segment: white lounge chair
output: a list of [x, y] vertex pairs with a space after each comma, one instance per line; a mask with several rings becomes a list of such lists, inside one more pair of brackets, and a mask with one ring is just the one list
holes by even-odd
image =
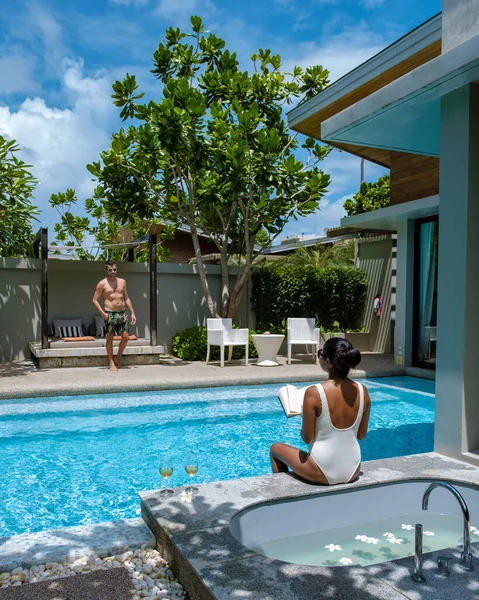
[[220, 357], [221, 367], [224, 367], [224, 350], [225, 346], [229, 346], [228, 362], [231, 362], [232, 354], [234, 346], [245, 346], [245, 364], [248, 365], [249, 330], [247, 328], [237, 329], [232, 329], [232, 319], [211, 318], [207, 320], [207, 342], [208, 346], [207, 351], [206, 364], [208, 364], [210, 353], [210, 345], [216, 345], [220, 346]]
[[319, 328], [315, 328], [315, 320], [312, 318], [287, 318], [287, 354], [288, 352], [287, 364], [291, 365], [291, 358], [292, 346], [300, 344], [308, 346], [312, 345], [312, 361], [318, 363], [318, 353], [320, 342], [320, 332]]

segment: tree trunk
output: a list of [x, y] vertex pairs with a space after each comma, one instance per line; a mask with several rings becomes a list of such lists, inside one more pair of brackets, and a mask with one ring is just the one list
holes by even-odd
[[206, 301], [208, 309], [212, 318], [218, 318], [219, 315], [209, 289], [205, 266], [202, 258], [199, 240], [195, 224], [194, 222], [189, 222], [191, 233], [199, 275], [203, 291], [204, 297]]
[[227, 318], [234, 318], [238, 309], [243, 296], [247, 280], [249, 276], [251, 269], [251, 265], [246, 265], [241, 276], [231, 292], [230, 299], [228, 305], [227, 314]]
[[222, 288], [221, 291], [222, 313], [223, 317], [227, 317], [228, 310], [228, 306], [230, 301], [229, 278], [228, 259], [228, 248], [224, 243], [221, 248], [221, 284]]

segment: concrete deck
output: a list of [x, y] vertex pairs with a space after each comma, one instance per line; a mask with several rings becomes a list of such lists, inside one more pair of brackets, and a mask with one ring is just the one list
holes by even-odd
[[[198, 485], [199, 491], [190, 505], [180, 501], [181, 488], [172, 496], [166, 498], [159, 496], [158, 490], [140, 493], [143, 517], [155, 535], [158, 549], [191, 597], [197, 600], [230, 600], [235, 597], [268, 600], [314, 600], [332, 598], [336, 600], [449, 600], [456, 598], [463, 600], [477, 600], [479, 596], [479, 581], [477, 575], [479, 552], [479, 542], [472, 545], [476, 571], [466, 572], [459, 567], [459, 548], [454, 548], [425, 554], [424, 572], [427, 584], [416, 584], [409, 578], [414, 559], [410, 557], [364, 567], [356, 565], [335, 568], [294, 564], [268, 558], [245, 547], [234, 538], [229, 529], [229, 522], [236, 512], [254, 504], [278, 499], [331, 493], [333, 488], [306, 483], [288, 474], [278, 474]], [[355, 482], [334, 487], [334, 491], [414, 479], [425, 480], [445, 480], [475, 485], [479, 493], [479, 468], [435, 453], [371, 461], [362, 464], [362, 474]], [[445, 578], [435, 573], [439, 553], [452, 556], [451, 577]]]
[[[106, 356], [104, 367], [93, 367], [50, 369], [36, 369], [32, 362], [28, 361], [7, 363], [0, 363], [0, 399], [60, 395], [79, 395], [87, 393], [108, 393], [119, 391], [139, 390], [144, 391], [167, 389], [209, 387], [285, 382], [319, 381], [326, 379], [326, 374], [306, 356], [296, 355], [291, 366], [287, 366], [285, 357], [279, 357], [280, 367], [256, 367], [253, 360], [247, 368], [242, 361], [234, 361], [221, 369], [218, 361], [207, 365], [203, 362], [188, 362], [176, 361], [170, 364], [128, 366], [115, 373], [111, 373], [106, 366]], [[364, 353], [359, 369], [351, 371], [351, 376], [357, 378], [402, 375], [409, 375], [434, 379], [434, 372], [422, 369], [407, 368], [395, 366], [393, 356], [384, 354]]]

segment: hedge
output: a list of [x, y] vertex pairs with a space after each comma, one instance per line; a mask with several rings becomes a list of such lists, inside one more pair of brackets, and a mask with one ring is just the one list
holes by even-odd
[[355, 268], [299, 266], [290, 265], [258, 267], [253, 273], [252, 303], [256, 316], [258, 330], [284, 325], [286, 317], [313, 317], [324, 331], [335, 329], [346, 331], [358, 328], [362, 314], [368, 285], [366, 274]]
[[[175, 356], [187, 361], [205, 361], [207, 352], [207, 330], [205, 326], [193, 326], [174, 335], [172, 339], [172, 351]], [[257, 358], [257, 352], [251, 337], [256, 331], [249, 330], [249, 358]], [[245, 346], [236, 346], [233, 351], [233, 359], [242, 359], [245, 355]], [[220, 346], [210, 346], [210, 360], [220, 360]], [[225, 361], [228, 356], [228, 348], [225, 348]]]

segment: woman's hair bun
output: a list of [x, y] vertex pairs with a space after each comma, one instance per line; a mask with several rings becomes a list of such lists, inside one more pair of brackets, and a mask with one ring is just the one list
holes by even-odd
[[351, 347], [344, 353], [343, 360], [344, 364], [350, 367], [354, 368], [360, 363], [361, 359], [361, 355], [359, 351], [355, 347]]

